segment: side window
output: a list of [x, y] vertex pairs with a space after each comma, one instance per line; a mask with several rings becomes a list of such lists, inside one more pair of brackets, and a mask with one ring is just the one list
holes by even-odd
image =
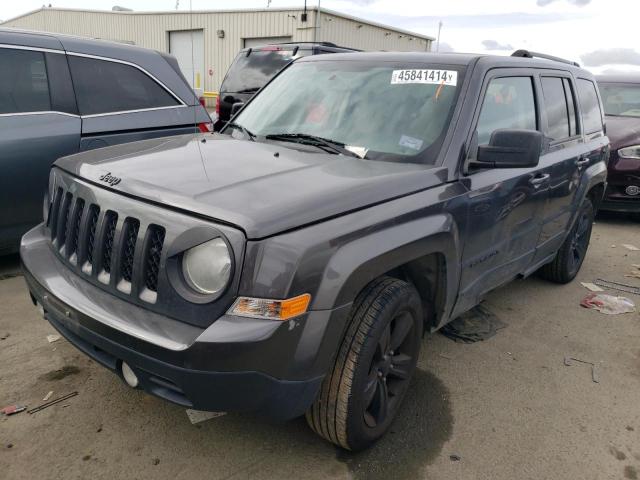
[[45, 59], [43, 52], [0, 48], [0, 114], [22, 113], [44, 111], [51, 111], [51, 104]]
[[477, 126], [478, 144], [483, 145], [489, 143], [492, 132], [498, 129], [523, 129], [536, 130], [536, 112], [532, 81], [532, 77], [504, 77], [491, 80], [486, 92]]
[[69, 56], [69, 61], [78, 103], [78, 107], [81, 115], [87, 115], [135, 110], [178, 105], [178, 101], [156, 82], [143, 72], [132, 66], [114, 62], [74, 56]]
[[[572, 136], [569, 111], [569, 103], [565, 93], [564, 79], [557, 77], [542, 77], [541, 79], [545, 108], [547, 119], [547, 127], [545, 131], [546, 136], [553, 141], [565, 139]], [[575, 117], [573, 127], [575, 130]]]
[[581, 79], [577, 79], [577, 85], [578, 95], [581, 107], [584, 130], [585, 133], [594, 133], [603, 129], [603, 120], [599, 101], [597, 96], [595, 84], [589, 80]]

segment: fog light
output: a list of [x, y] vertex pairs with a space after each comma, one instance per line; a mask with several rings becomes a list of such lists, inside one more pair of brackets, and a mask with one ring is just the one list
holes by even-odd
[[635, 185], [629, 185], [625, 190], [626, 193], [631, 196], [636, 196], [640, 194], [640, 187]]
[[131, 368], [126, 362], [122, 362], [122, 373], [126, 383], [132, 388], [136, 388], [139, 383], [138, 377]]

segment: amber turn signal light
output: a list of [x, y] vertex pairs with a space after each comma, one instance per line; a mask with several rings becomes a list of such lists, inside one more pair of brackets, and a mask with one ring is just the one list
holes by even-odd
[[312, 296], [308, 294], [303, 294], [292, 298], [284, 300], [277, 300], [256, 298], [244, 297], [239, 297], [229, 311], [231, 315], [241, 316], [253, 318], [260, 318], [278, 320], [284, 321], [300, 315], [306, 312]]

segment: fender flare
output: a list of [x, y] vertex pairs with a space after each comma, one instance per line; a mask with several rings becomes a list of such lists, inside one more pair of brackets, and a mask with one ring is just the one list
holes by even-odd
[[390, 271], [407, 263], [430, 254], [441, 254], [444, 258], [446, 285], [444, 305], [440, 316], [447, 315], [454, 305], [460, 274], [459, 261], [460, 237], [457, 225], [450, 214], [441, 213], [398, 224], [355, 239], [338, 248], [328, 261], [313, 304], [313, 309], [331, 309], [352, 302], [360, 291], [372, 280]]

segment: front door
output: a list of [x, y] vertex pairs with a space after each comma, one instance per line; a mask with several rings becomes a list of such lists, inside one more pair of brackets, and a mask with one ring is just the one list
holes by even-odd
[[[463, 250], [460, 292], [455, 314], [463, 312], [479, 302], [483, 294], [512, 279], [527, 269], [534, 257], [542, 225], [540, 214], [548, 196], [549, 176], [535, 168], [493, 168], [472, 171], [467, 177], [469, 189], [467, 202], [469, 206], [466, 239]], [[488, 144], [492, 133], [498, 129], [518, 129], [537, 130], [540, 122], [535, 100], [536, 87], [532, 76], [522, 74], [517, 70], [511, 70], [507, 73], [494, 74], [486, 80], [484, 97], [474, 133], [478, 145]], [[469, 153], [474, 159], [476, 151]]]

